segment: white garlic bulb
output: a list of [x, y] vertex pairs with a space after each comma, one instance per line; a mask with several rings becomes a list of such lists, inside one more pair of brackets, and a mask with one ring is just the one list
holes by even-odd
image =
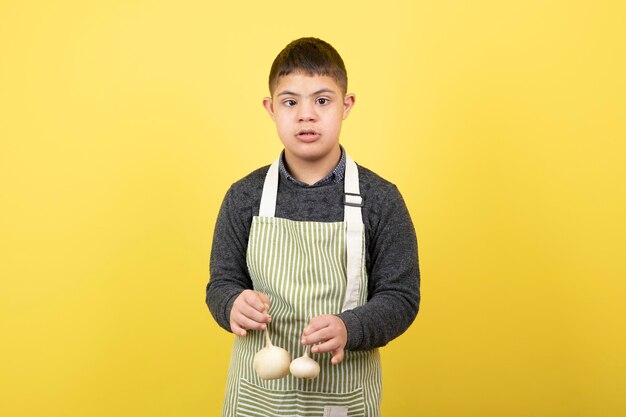
[[318, 376], [320, 371], [320, 367], [318, 363], [308, 355], [308, 345], [303, 355], [291, 362], [289, 369], [292, 375], [297, 378], [302, 378], [313, 379]]
[[267, 330], [266, 328], [265, 333], [266, 346], [257, 352], [254, 357], [253, 363], [253, 367], [258, 376], [263, 379], [269, 380], [281, 378], [289, 374], [289, 367], [291, 360], [289, 353], [286, 350], [272, 344]]

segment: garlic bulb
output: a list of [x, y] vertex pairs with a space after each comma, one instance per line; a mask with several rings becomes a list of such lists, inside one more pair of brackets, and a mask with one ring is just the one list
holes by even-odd
[[253, 367], [258, 376], [263, 379], [269, 380], [281, 378], [289, 374], [289, 365], [292, 359], [286, 350], [272, 344], [267, 330], [266, 328], [265, 333], [266, 346], [257, 352], [254, 357], [253, 363]]
[[313, 379], [318, 376], [320, 371], [320, 367], [318, 363], [313, 359], [309, 357], [308, 350], [308, 346], [307, 346], [303, 355], [290, 363], [289, 369], [292, 375], [297, 378], [302, 378]]

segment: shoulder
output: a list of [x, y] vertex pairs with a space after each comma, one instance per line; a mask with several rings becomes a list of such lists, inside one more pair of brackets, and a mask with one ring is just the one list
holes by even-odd
[[396, 185], [367, 168], [357, 164], [358, 167], [360, 191], [364, 198], [371, 203], [377, 203], [377, 204], [390, 198], [396, 198], [400, 195]]
[[408, 211], [404, 200], [397, 186], [369, 169], [358, 165], [360, 189], [360, 192], [363, 198], [363, 207], [364, 219], [369, 226], [376, 229], [381, 223], [402, 221], [406, 219], [408, 215]]
[[242, 210], [246, 211], [256, 205], [257, 205], [260, 200], [266, 174], [269, 168], [269, 164], [255, 170], [233, 183], [227, 191], [226, 198], [230, 207], [236, 210]]
[[264, 183], [265, 177], [269, 168], [269, 165], [256, 169], [242, 178], [233, 183], [229, 189], [229, 193], [238, 196], [244, 196], [251, 193], [260, 193], [262, 189]]
[[361, 188], [360, 192], [363, 198], [363, 216], [370, 247], [374, 254], [380, 249], [379, 245], [383, 242], [396, 241], [395, 245], [403, 245], [402, 241], [414, 241], [414, 230], [409, 211], [401, 194], [396, 185], [370, 170], [358, 165]]

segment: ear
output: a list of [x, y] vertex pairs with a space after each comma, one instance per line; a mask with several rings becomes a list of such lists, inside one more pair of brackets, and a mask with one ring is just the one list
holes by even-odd
[[273, 102], [271, 97], [265, 97], [263, 100], [263, 105], [266, 110], [272, 119], [273, 120], [275, 120], [274, 115]]
[[351, 93], [344, 95], [344, 102], [343, 119], [345, 120], [348, 116], [351, 110], [355, 103], [355, 94]]

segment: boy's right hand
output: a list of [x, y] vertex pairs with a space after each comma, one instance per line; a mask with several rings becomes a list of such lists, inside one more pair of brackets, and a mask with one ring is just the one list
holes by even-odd
[[270, 322], [271, 318], [268, 313], [270, 301], [269, 297], [265, 294], [255, 291], [247, 289], [242, 292], [235, 300], [232, 307], [230, 315], [230, 326], [233, 333], [239, 336], [244, 336], [247, 334], [246, 330], [266, 330], [266, 324]]

